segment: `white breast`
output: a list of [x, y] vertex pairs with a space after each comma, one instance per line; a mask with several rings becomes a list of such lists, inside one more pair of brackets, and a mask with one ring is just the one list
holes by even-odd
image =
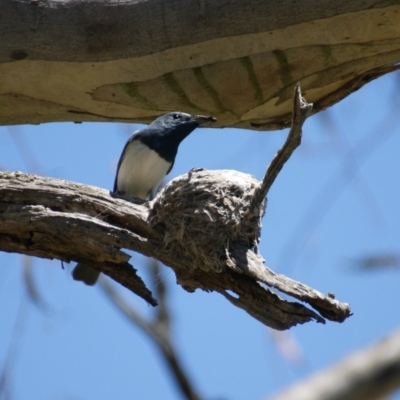
[[126, 150], [120, 167], [118, 172], [117, 183], [117, 190], [125, 192], [126, 195], [145, 199], [151, 194], [156, 191], [170, 167], [171, 164], [159, 156], [155, 151], [151, 150], [139, 140], [133, 140], [128, 146]]

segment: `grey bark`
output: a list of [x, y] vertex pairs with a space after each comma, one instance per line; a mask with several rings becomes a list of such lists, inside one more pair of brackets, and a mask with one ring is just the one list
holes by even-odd
[[[313, 107], [302, 98], [299, 83], [294, 90], [292, 126], [286, 141], [267, 169], [262, 182], [249, 175], [234, 171], [212, 171], [194, 170], [173, 180], [150, 202], [143, 205], [132, 204], [132, 199], [115, 199], [104, 190], [52, 179], [19, 173], [0, 173], [0, 250], [16, 252], [43, 257], [83, 263], [108, 275], [153, 305], [157, 302], [135, 271], [128, 263], [129, 257], [120, 249], [127, 248], [157, 259], [174, 270], [179, 284], [190, 292], [200, 289], [218, 292], [233, 304], [243, 309], [263, 323], [275, 329], [287, 329], [294, 325], [312, 320], [323, 323], [326, 319], [341, 322], [351, 315], [350, 306], [335, 300], [331, 295], [325, 296], [305, 285], [275, 273], [264, 265], [264, 260], [258, 253], [262, 218], [269, 189], [286, 161], [301, 142], [302, 126]], [[312, 306], [317, 312], [301, 304], [283, 300], [269, 288], [274, 288]]]
[[278, 395], [268, 398], [268, 400], [297, 400], [301, 399], [314, 400], [383, 400], [396, 389], [400, 387], [400, 331], [398, 330], [381, 340], [345, 358], [326, 370], [320, 372]]
[[335, 103], [373, 79], [398, 68], [395, 64], [400, 60], [400, 6], [397, 0], [374, 1], [368, 0], [364, 2], [304, 0], [295, 3], [291, 0], [232, 0], [171, 0], [167, 2], [159, 0], [96, 0], [86, 1], [64, 0], [6, 0], [0, 3], [0, 124], [38, 123], [52, 121], [102, 121], [147, 122], [168, 111], [177, 110], [217, 116], [219, 126], [231, 126], [252, 129], [275, 129], [290, 125], [292, 88], [297, 81], [301, 81], [308, 100], [314, 103], [314, 113]]
[[[20, 173], [0, 172], [0, 251], [14, 252], [51, 259], [55, 258], [67, 262], [73, 261], [90, 263], [153, 305], [156, 301], [128, 262], [129, 257], [122, 249], [130, 249], [159, 260], [174, 270], [181, 285], [188, 291], [199, 289], [218, 292], [235, 305], [243, 309], [263, 323], [276, 329], [286, 329], [294, 325], [310, 321], [325, 322], [324, 318], [341, 322], [351, 314], [349, 306], [291, 279], [275, 274], [265, 266], [261, 257], [240, 245], [235, 246], [232, 255], [238, 268], [225, 268], [219, 273], [191, 267], [184, 258], [165, 249], [163, 232], [151, 228], [147, 222], [151, 211], [148, 207], [113, 198], [106, 190], [64, 181]], [[310, 305], [315, 311], [300, 303], [284, 300], [264, 284], [278, 289]]]

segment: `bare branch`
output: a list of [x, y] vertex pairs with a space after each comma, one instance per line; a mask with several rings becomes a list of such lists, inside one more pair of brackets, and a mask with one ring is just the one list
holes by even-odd
[[[233, 199], [228, 190], [239, 190], [241, 182], [238, 177], [245, 179], [243, 186], [253, 189], [255, 184], [247, 175], [229, 171], [199, 171], [191, 174], [191, 181], [187, 174], [173, 180], [151, 204], [139, 205], [111, 197], [109, 193], [102, 189], [54, 179], [25, 174], [4, 172], [0, 173], [0, 250], [62, 260], [91, 263], [110, 277], [154, 304], [143, 284], [138, 291], [138, 277], [128, 263], [129, 256], [119, 249], [127, 248], [157, 259], [174, 270], [181, 285], [188, 291], [199, 289], [221, 293], [228, 300], [265, 324], [276, 329], [286, 329], [297, 324], [315, 320], [323, 323], [324, 318], [302, 304], [284, 300], [264, 286], [260, 285], [259, 280], [272, 287], [278, 287], [276, 275], [270, 282], [271, 276], [257, 276], [254, 265], [259, 269], [264, 268], [262, 259], [254, 256], [251, 251], [244, 252], [241, 244], [229, 239], [228, 258], [214, 258], [221, 250], [215, 237], [208, 237], [211, 254], [205, 246], [202, 253], [194, 254], [194, 258], [186, 258], [187, 251], [174, 251], [175, 244], [177, 250], [185, 245], [185, 241], [172, 238], [172, 226], [162, 228], [162, 224], [155, 226], [156, 209], [160, 210], [162, 193], [167, 196], [175, 188], [182, 190], [192, 188], [193, 192], [204, 185], [210, 189], [210, 183], [226, 194], [224, 198], [229, 212]], [[308, 303], [313, 298], [318, 299], [318, 310], [325, 318], [342, 321], [351, 314], [349, 307], [283, 276], [278, 277], [282, 288], [285, 283], [287, 292], [299, 293], [297, 297]], [[208, 218], [205, 203], [209, 210], [212, 204], [205, 198], [199, 209], [206, 212], [191, 215], [193, 225], [186, 226], [183, 235], [190, 234], [190, 228], [200, 228], [204, 222], [202, 218]], [[219, 226], [209, 220], [210, 225], [208, 229], [218, 234]], [[219, 262], [215, 268], [207, 271], [201, 268]], [[183, 223], [186, 217], [181, 216], [178, 222]], [[238, 237], [228, 223], [227, 228]], [[166, 206], [167, 213], [172, 210]], [[229, 186], [233, 182], [234, 189]]]
[[[400, 11], [398, 0], [373, 0], [328, 2], [305, 0], [293, 11], [293, 0], [247, 0], [244, 8], [242, 0], [222, 0], [202, 1], [174, 0], [174, 7], [165, 7], [163, 1], [145, 0], [138, 1], [104, 0], [79, 1], [73, 0], [0, 0], [0, 75], [3, 79], [0, 91], [0, 124], [4, 125], [56, 121], [98, 121], [149, 122], [164, 109], [183, 109], [189, 113], [214, 115], [218, 120], [217, 125], [251, 129], [280, 129], [290, 125], [292, 88], [300, 79], [315, 104], [313, 112], [317, 112], [339, 101], [371, 80], [399, 68], [400, 53], [398, 16]], [[68, 85], [63, 84], [68, 75]]]
[[247, 249], [237, 246], [234, 252], [235, 257], [242, 260], [242, 264], [246, 273], [253, 278], [297, 299], [308, 303], [312, 306], [323, 316], [333, 321], [342, 322], [349, 316], [349, 304], [337, 302], [332, 295], [326, 296], [319, 292], [299, 282], [297, 282], [281, 274], [277, 274], [264, 265], [264, 260], [258, 255]]
[[170, 322], [170, 314], [168, 305], [168, 301], [167, 295], [168, 291], [166, 283], [162, 277], [162, 273], [161, 266], [159, 261], [155, 259], [149, 259], [149, 268], [152, 278], [153, 283], [152, 286], [153, 290], [156, 294], [156, 297], [158, 301], [157, 314], [157, 320], [165, 325], [169, 330]]
[[25, 285], [26, 290], [27, 298], [38, 310], [44, 313], [49, 313], [51, 310], [50, 306], [45, 302], [34, 278], [33, 269], [33, 258], [28, 256], [21, 257], [21, 261], [23, 272], [23, 281]]
[[307, 117], [312, 111], [313, 104], [306, 102], [304, 98], [302, 98], [300, 85], [298, 82], [294, 90], [293, 103], [293, 110], [291, 128], [285, 144], [277, 153], [267, 169], [264, 177], [260, 186], [255, 192], [250, 209], [252, 211], [255, 205], [260, 206], [268, 194], [268, 192], [283, 166], [289, 159], [295, 149], [301, 144], [302, 130], [302, 126]]
[[[251, 176], [235, 171], [192, 171], [173, 180], [151, 202], [141, 205], [119, 198], [113, 198], [103, 190], [67, 182], [16, 173], [0, 174], [0, 249], [67, 261], [73, 260], [87, 265], [106, 274], [152, 304], [156, 304], [151, 293], [128, 262], [129, 256], [120, 249], [127, 248], [157, 259], [173, 269], [182, 287], [189, 291], [199, 289], [219, 292], [233, 304], [243, 309], [266, 325], [280, 330], [313, 320], [324, 323], [326, 319], [341, 322], [351, 315], [350, 306], [282, 275], [277, 275], [265, 267], [263, 259], [255, 250], [259, 241], [265, 196], [283, 166], [301, 141], [301, 127], [312, 107], [301, 96], [299, 83], [294, 94], [292, 127], [287, 140], [270, 165], [261, 184]], [[311, 305], [316, 311], [301, 304], [286, 301], [270, 290], [267, 285]], [[164, 304], [160, 312], [167, 322], [168, 316]], [[159, 293], [163, 301], [163, 291]]]
[[319, 373], [305, 381], [276, 396], [268, 398], [268, 400], [296, 400], [300, 399], [315, 400], [376, 400], [381, 399], [393, 392], [396, 388], [400, 388], [400, 330], [398, 330], [385, 339], [351, 355], [325, 371]]
[[100, 278], [101, 286], [108, 296], [109, 299], [128, 320], [140, 328], [156, 345], [168, 367], [175, 381], [183, 396], [189, 400], [200, 400], [201, 398], [195, 389], [193, 384], [190, 380], [184, 368], [169, 334], [169, 327], [168, 320], [164, 320], [157, 317], [154, 322], [150, 322], [140, 315], [138, 311], [133, 308], [133, 306], [124, 300], [107, 280]]

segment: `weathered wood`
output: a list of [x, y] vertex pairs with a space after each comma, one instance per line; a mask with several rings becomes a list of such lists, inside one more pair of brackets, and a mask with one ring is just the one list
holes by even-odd
[[[0, 250], [16, 252], [67, 261], [76, 261], [105, 273], [152, 304], [157, 304], [150, 292], [128, 263], [129, 257], [120, 249], [127, 248], [157, 259], [174, 270], [179, 284], [190, 292], [200, 289], [219, 292], [232, 303], [267, 325], [276, 329], [286, 329], [294, 325], [312, 320], [324, 323], [324, 318], [341, 322], [351, 315], [350, 307], [282, 275], [277, 275], [264, 266], [264, 261], [258, 252], [262, 218], [268, 189], [301, 140], [302, 126], [312, 107], [302, 97], [299, 83], [294, 92], [292, 125], [287, 140], [268, 168], [262, 182], [247, 174], [235, 171], [214, 171], [194, 170], [173, 180], [150, 202], [137, 204], [136, 199], [117, 198], [107, 191], [68, 182], [18, 173], [0, 173]], [[317, 312], [301, 304], [283, 300], [266, 286], [277, 289], [312, 306]]]
[[297, 400], [301, 399], [314, 400], [379, 400], [391, 398], [391, 394], [400, 388], [400, 330], [396, 330], [381, 340], [344, 358], [334, 365], [293, 386], [281, 393], [264, 400]]
[[0, 124], [37, 123], [51, 121], [137, 121], [148, 122], [156, 116], [174, 109], [217, 116], [217, 126], [231, 126], [252, 129], [274, 129], [290, 125], [292, 87], [299, 80], [309, 101], [314, 103], [314, 113], [335, 103], [373, 79], [398, 68], [395, 64], [400, 60], [400, 6], [397, 0], [335, 1], [304, 0], [294, 3], [290, 0], [255, 0], [241, 1], [203, 0], [195, 2], [189, 0], [149, 1], [94, 0], [90, 1], [60, 0], [9, 0], [0, 2]]
[[[60, 180], [19, 173], [0, 172], [0, 250], [62, 260], [92, 263], [97, 268], [150, 302], [155, 303], [147, 289], [139, 283], [134, 269], [127, 268], [127, 256], [121, 249], [131, 249], [159, 260], [174, 270], [181, 285], [188, 291], [199, 289], [221, 293], [231, 302], [265, 324], [277, 329], [286, 329], [294, 325], [314, 320], [324, 322], [318, 312], [326, 318], [335, 321], [342, 321], [351, 314], [350, 307], [282, 275], [277, 276], [264, 267], [262, 258], [247, 250], [236, 257], [235, 251], [241, 246], [232, 247], [232, 254], [237, 268], [222, 267], [220, 273], [197, 268], [193, 270], [180, 255], [169, 252], [163, 245], [164, 235], [162, 230], [153, 230], [147, 222], [152, 203], [138, 205], [121, 199], [113, 198], [106, 190]], [[277, 288], [314, 307], [314, 311], [302, 304], [284, 300], [264, 285]], [[207, 173], [203, 171], [199, 176], [207, 177]], [[221, 186], [225, 175], [221, 172]]]

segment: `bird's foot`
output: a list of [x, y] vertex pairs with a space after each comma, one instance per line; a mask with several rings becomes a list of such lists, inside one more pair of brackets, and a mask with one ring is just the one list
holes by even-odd
[[190, 169], [188, 173], [188, 180], [190, 181], [192, 177], [192, 174], [196, 172], [200, 172], [204, 170], [204, 168], [198, 168], [194, 167]]

